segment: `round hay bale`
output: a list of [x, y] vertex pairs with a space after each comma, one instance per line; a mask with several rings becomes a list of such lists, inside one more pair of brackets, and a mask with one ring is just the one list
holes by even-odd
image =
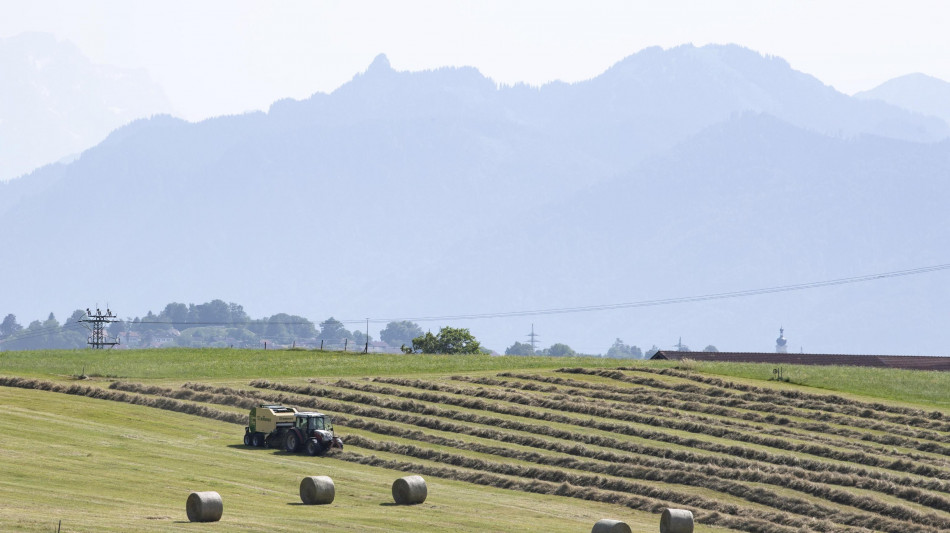
[[693, 533], [693, 516], [691, 511], [679, 509], [665, 509], [661, 515], [660, 528], [660, 533]]
[[593, 527], [591, 533], [631, 533], [631, 528], [625, 523], [621, 521], [610, 519], [600, 519]]
[[194, 522], [212, 522], [220, 520], [223, 513], [223, 503], [219, 493], [212, 491], [206, 491], [204, 492], [192, 492], [189, 496], [186, 503], [186, 510], [189, 521]]
[[327, 476], [310, 476], [305, 478], [301, 481], [299, 490], [301, 499], [303, 503], [308, 505], [323, 504], [328, 504], [333, 502], [335, 495], [335, 489], [334, 484], [331, 478]]
[[417, 475], [413, 475], [397, 479], [392, 486], [392, 494], [396, 504], [403, 505], [410, 505], [423, 503], [427, 496], [427, 487], [423, 478]]

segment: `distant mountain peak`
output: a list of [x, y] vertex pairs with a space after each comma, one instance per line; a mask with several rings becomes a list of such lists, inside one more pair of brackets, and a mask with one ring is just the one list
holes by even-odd
[[386, 54], [380, 53], [375, 57], [373, 61], [367, 69], [367, 73], [372, 72], [380, 72], [391, 71], [393, 70]]

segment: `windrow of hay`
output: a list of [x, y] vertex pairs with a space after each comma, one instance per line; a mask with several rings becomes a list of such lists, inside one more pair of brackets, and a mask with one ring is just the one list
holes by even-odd
[[[298, 398], [290, 399], [279, 394], [266, 397], [268, 401], [308, 403], [312, 406], [325, 406], [332, 410], [387, 420], [395, 420], [407, 413], [412, 413], [455, 420], [470, 423], [566, 438], [574, 438], [579, 442], [631, 451], [638, 446], [620, 440], [584, 433], [568, 432], [552, 428], [548, 425], [530, 424], [463, 411], [445, 409], [411, 401], [394, 401], [381, 397], [362, 394], [349, 394], [334, 390], [303, 386], [296, 386], [257, 381], [251, 385], [278, 390], [321, 397], [320, 403]], [[644, 430], [635, 432], [621, 432], [646, 439], [674, 444], [715, 453], [722, 453], [736, 458], [797, 467], [818, 472], [827, 471], [887, 480], [904, 486], [913, 486], [946, 492], [950, 484], [934, 479], [901, 477], [885, 472], [867, 470], [852, 464], [821, 461], [789, 455], [777, 454], [761, 451], [742, 446], [722, 444]], [[546, 421], [551, 421], [613, 432], [615, 424], [601, 424], [596, 421], [548, 414], [541, 415], [535, 412], [515, 408], [503, 413]], [[381, 409], [342, 403], [329, 407], [332, 402], [323, 398], [334, 396], [345, 402], [363, 403], [377, 406]]]
[[198, 416], [228, 422], [243, 424], [248, 420], [246, 415], [227, 412], [201, 405], [194, 404], [163, 397], [152, 398], [98, 387], [73, 384], [62, 384], [41, 380], [0, 376], [0, 386], [14, 387], [39, 390], [81, 396], [98, 399], [122, 402]]
[[[870, 510], [888, 508], [888, 506], [867, 498], [856, 498], [848, 492], [838, 491], [817, 485], [797, 482], [788, 476], [788, 468], [780, 473], [767, 474], [761, 469], [768, 465], [752, 464], [755, 470], [743, 472], [713, 467], [707, 467], [706, 475], [728, 478], [742, 478], [746, 481], [776, 484], [821, 497], [836, 502]], [[851, 481], [848, 485], [880, 491], [916, 502], [927, 504], [940, 509], [950, 509], [950, 503], [944, 498], [928, 494], [916, 489], [903, 489], [892, 484], [877, 480], [867, 480], [862, 483], [860, 477], [855, 484], [854, 476], [844, 476], [843, 479], [831, 480], [841, 482]], [[907, 517], [906, 510], [894, 506], [889, 509], [892, 516]], [[636, 455], [625, 455], [614, 454], [614, 457], [602, 457], [603, 460], [619, 461], [626, 457], [636, 457]], [[465, 431], [467, 426], [455, 425], [451, 427], [444, 427], [439, 429], [459, 432]], [[490, 434], [482, 436], [496, 439], [500, 438], [500, 432], [489, 430]], [[148, 389], [154, 393], [171, 391], [172, 390], [153, 387]], [[236, 395], [231, 394], [209, 399], [220, 401]], [[363, 427], [359, 421], [353, 419], [350, 424], [355, 427]], [[652, 465], [659, 468], [670, 468], [669, 462], [664, 465]], [[828, 483], [829, 479], [817, 479], [822, 483]], [[303, 404], [303, 399], [298, 399], [297, 404]], [[374, 431], [383, 432], [378, 426]], [[574, 450], [574, 454], [584, 450]], [[233, 392], [226, 389], [220, 392]]]
[[[902, 489], [892, 484], [876, 480], [867, 480], [867, 482], [854, 485], [872, 490], [877, 490], [920, 503], [927, 504], [939, 509], [947, 509], [948, 505], [946, 499], [924, 493], [916, 489]], [[147, 391], [153, 394], [177, 394], [176, 390], [156, 387], [137, 386], [133, 384], [125, 384], [124, 387], [131, 390], [138, 390]], [[241, 402], [240, 396], [233, 394], [224, 395], [220, 394], [205, 399], [229, 405], [234, 403], [236, 398]], [[826, 490], [822, 493], [804, 490], [804, 492], [816, 494], [836, 502], [854, 505], [847, 498], [835, 497], [833, 493]], [[455, 425], [454, 426], [440, 429], [460, 432], [465, 430], [467, 426]], [[499, 438], [499, 433], [488, 429], [489, 435], [483, 435], [489, 438]], [[796, 490], [802, 490], [802, 487], [789, 483], [783, 485]], [[783, 475], [773, 475], [771, 479], [789, 479]], [[709, 475], [722, 475], [724, 471], [720, 470], [715, 472], [709, 472]], [[768, 479], [757, 478], [753, 481], [768, 483]], [[239, 420], [229, 420], [236, 423], [244, 423], [242, 416]], [[867, 505], [876, 506], [879, 504], [870, 500]], [[605, 458], [605, 460], [617, 460], [617, 457]], [[138, 401], [134, 403], [147, 404], [148, 402]], [[830, 482], [826, 479], [820, 479], [819, 482]], [[643, 452], [640, 448], [637, 452]], [[847, 479], [853, 477], [847, 475]], [[297, 403], [304, 403], [302, 400]], [[212, 416], [219, 419], [219, 416]], [[255, 403], [260, 400], [250, 402]]]
[[[621, 458], [616, 453], [601, 459], [605, 462], [585, 461], [573, 455], [550, 455], [451, 439], [395, 427], [386, 427], [379, 423], [353, 420], [350, 426], [369, 430], [381, 435], [395, 436], [435, 445], [503, 457], [538, 464], [619, 477], [693, 486], [710, 489], [782, 510], [819, 518], [828, 518], [840, 523], [851, 524], [866, 521], [867, 517], [857, 518], [805, 500], [775, 494], [764, 489], [749, 491], [745, 483], [764, 483], [787, 488], [842, 505], [848, 505], [864, 511], [918, 524], [950, 528], [950, 518], [942, 518], [935, 514], [924, 514], [902, 506], [890, 504], [867, 496], [858, 496], [848, 491], [835, 489], [822, 484], [799, 481], [781, 474], [767, 474], [760, 470], [748, 470], [744, 471], [707, 466], [697, 468], [667, 460], [646, 461], [649, 465], [629, 464], [643, 459], [632, 456]], [[349, 443], [359, 446], [363, 439], [356, 435]], [[611, 462], [615, 458], [622, 459], [626, 464]]]
[[[784, 416], [778, 417], [771, 413], [772, 406], [766, 406], [766, 415], [755, 405], [738, 405], [733, 401], [728, 407], [706, 401], [694, 394], [689, 394], [692, 398], [684, 399], [681, 393], [662, 392], [654, 389], [610, 387], [605, 385], [560, 378], [550, 378], [508, 373], [514, 380], [505, 380], [487, 377], [453, 376], [452, 379], [482, 385], [553, 394], [561, 394], [573, 397], [618, 402], [615, 408], [657, 413], [663, 415], [673, 412], [700, 413], [750, 422], [778, 426], [765, 432], [779, 434], [793, 428], [820, 435], [833, 435], [891, 446], [899, 446], [926, 452], [950, 455], [950, 448], [932, 441], [944, 443], [950, 442], [950, 436], [943, 436], [928, 430], [915, 430], [842, 415], [829, 415], [833, 424], [798, 418], [807, 415], [792, 408], [782, 408]], [[540, 387], [534, 382], [520, 380], [533, 379], [559, 379], [562, 383], [561, 387], [553, 386]], [[740, 426], [735, 421], [704, 417], [694, 419], [722, 425]], [[374, 380], [402, 386], [408, 380], [396, 378], [374, 378]], [[871, 429], [888, 433], [867, 432], [860, 429]]]
[[[616, 493], [611, 491], [535, 480], [529, 480], [482, 472], [475, 472], [442, 466], [437, 466], [383, 459], [373, 455], [369, 456], [347, 452], [335, 456], [341, 460], [371, 466], [416, 473], [423, 475], [465, 482], [498, 488], [541, 494], [555, 495], [593, 501], [623, 505], [632, 509], [658, 513], [670, 505], [666, 502], [636, 495]], [[696, 521], [703, 524], [719, 526], [742, 531], [765, 533], [801, 533], [802, 529], [758, 519], [755, 515], [748, 518], [739, 517], [716, 511], [707, 512], [698, 509], [694, 516]]]
[[[943, 519], [936, 515], [925, 515], [906, 508], [875, 502], [882, 514], [845, 512], [802, 499], [779, 494], [760, 488], [753, 490], [743, 484], [696, 474], [690, 475], [681, 472], [669, 475], [658, 469], [641, 477], [627, 467], [576, 460], [569, 457], [556, 457], [525, 454], [517, 459], [547, 466], [557, 466], [556, 470], [544, 469], [483, 460], [421, 447], [374, 441], [360, 436], [351, 436], [351, 444], [365, 449], [395, 453], [446, 464], [495, 473], [591, 487], [611, 487], [617, 491], [628, 492], [685, 503], [708, 509], [715, 509], [710, 501], [688, 500], [694, 496], [671, 489], [662, 489], [627, 479], [641, 479], [702, 487], [807, 518], [832, 522], [838, 524], [896, 533], [905, 533], [911, 530], [919, 531], [927, 528], [950, 528], [950, 519]], [[580, 470], [623, 479], [609, 479], [598, 476], [570, 473], [564, 469]], [[492, 453], [492, 449], [487, 447], [476, 450], [484, 453]], [[898, 513], [901, 518], [893, 518], [887, 511]]]
[[657, 386], [672, 387], [676, 390], [704, 393], [733, 394], [726, 391], [733, 390], [743, 393], [734, 396], [750, 401], [760, 401], [775, 404], [846, 414], [863, 418], [871, 418], [903, 425], [945, 432], [950, 432], [950, 421], [947, 421], [940, 411], [926, 411], [878, 403], [863, 402], [832, 394], [817, 394], [794, 390], [775, 389], [735, 383], [720, 379], [667, 369], [657, 370], [640, 367], [619, 367], [614, 370], [605, 371], [579, 368], [561, 368], [558, 372], [593, 375], [624, 381], [633, 378], [623, 372], [653, 373], [673, 376], [710, 386], [708, 387], [691, 386], [687, 384], [673, 385], [657, 382]]
[[[865, 451], [850, 451], [840, 444], [833, 447], [806, 442], [795, 442], [785, 438], [714, 427], [692, 422], [646, 415], [604, 407], [580, 404], [574, 401], [549, 399], [473, 388], [471, 395], [466, 395], [465, 389], [459, 387], [459, 392], [446, 394], [427, 391], [410, 391], [372, 384], [340, 381], [340, 386], [346, 385], [356, 390], [440, 404], [453, 405], [470, 409], [483, 410], [532, 418], [544, 418], [554, 421], [577, 424], [634, 436], [643, 436], [650, 431], [632, 426], [606, 421], [572, 419], [566, 416], [485, 401], [477, 395], [534, 408], [540, 408], [598, 417], [604, 419], [694, 433], [820, 457], [944, 479], [950, 479], [950, 472], [940, 469], [945, 463], [933, 464], [934, 458], [911, 455], [900, 455], [901, 459], [879, 456], [893, 454], [891, 450], [873, 452]], [[315, 396], [333, 396], [332, 389], [308, 388], [316, 392]], [[659, 432], [666, 438], [674, 438], [669, 433]]]
[[[935, 428], [933, 423], [927, 420], [917, 419], [923, 423], [916, 425], [908, 425], [909, 419], [904, 416], [894, 417], [882, 411], [876, 411], [869, 408], [859, 409], [854, 406], [838, 406], [832, 400], [824, 401], [817, 400], [818, 395], [806, 400], [789, 400], [778, 394], [766, 392], [758, 392], [736, 393], [713, 386], [700, 386], [687, 383], [674, 384], [637, 375], [629, 375], [618, 371], [600, 372], [581, 371], [571, 373], [590, 375], [596, 375], [623, 382], [647, 387], [697, 399], [708, 398], [713, 402], [722, 405], [740, 405], [765, 411], [793, 416], [807, 416], [821, 421], [841, 423], [866, 429], [880, 429], [913, 437], [913, 432], [917, 432], [919, 437], [943, 443], [950, 442], [950, 435], [943, 433], [936, 433], [934, 429], [940, 430], [940, 422]], [[827, 395], [832, 399], [838, 396]]]
[[[853, 529], [827, 521], [778, 511], [768, 511], [720, 501], [710, 498], [663, 487], [603, 477], [571, 473], [556, 469], [531, 467], [495, 462], [408, 445], [372, 441], [368, 439], [362, 439], [358, 447], [375, 451], [395, 454], [436, 463], [449, 467], [461, 468], [485, 475], [501, 476], [509, 482], [546, 482], [556, 486], [610, 493], [614, 503], [619, 503], [619, 494], [634, 495], [640, 501], [635, 508], [657, 512], [664, 508], [677, 506], [669, 504], [656, 508], [657, 503], [674, 501], [681, 506], [738, 517], [753, 516], [760, 520], [789, 527], [803, 528], [821, 531], [845, 531]], [[398, 469], [428, 476], [445, 477], [436, 473], [426, 472], [431, 467], [418, 463], [403, 463], [412, 466]], [[505, 484], [500, 488], [508, 488]]]
[[869, 409], [903, 415], [913, 418], [936, 420], [946, 419], [945, 415], [938, 410], [926, 411], [921, 409], [890, 405], [878, 402], [867, 402], [846, 398], [842, 396], [833, 394], [819, 394], [798, 390], [779, 390], [735, 383], [718, 378], [699, 375], [674, 369], [655, 369], [647, 367], [617, 367], [621, 371], [652, 373], [677, 377], [723, 388], [729, 388], [746, 392], [758, 392], [777, 393], [787, 398], [798, 399], [818, 399], [834, 405], [847, 405], [856, 407], [861, 410]]

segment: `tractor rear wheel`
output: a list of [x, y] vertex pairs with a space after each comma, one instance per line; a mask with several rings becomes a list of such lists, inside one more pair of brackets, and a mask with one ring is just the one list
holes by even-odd
[[258, 432], [253, 434], [252, 438], [252, 442], [253, 446], [258, 447], [262, 447], [264, 443], [264, 435]]
[[297, 451], [300, 445], [299, 440], [295, 432], [292, 431], [287, 434], [285, 441], [285, 450], [292, 453]]
[[251, 446], [252, 443], [251, 438], [251, 434], [247, 431], [244, 436], [244, 445], [247, 446]]

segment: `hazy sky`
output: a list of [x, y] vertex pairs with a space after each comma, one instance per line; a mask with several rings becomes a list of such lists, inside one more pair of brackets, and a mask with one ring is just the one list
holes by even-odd
[[449, 65], [471, 65], [499, 83], [525, 82], [536, 85], [553, 80], [575, 81], [592, 77], [619, 60], [648, 46], [672, 47], [680, 44], [735, 43], [787, 59], [792, 66], [850, 94], [906, 73], [921, 72], [950, 81], [950, 2], [939, 0], [822, 0], [761, 0], [569, 1], [392, 1], [134, 0], [0, 0], [0, 38], [26, 31], [43, 31], [74, 42], [93, 62], [145, 69], [162, 85], [179, 115], [191, 119], [266, 107], [281, 97], [303, 98], [315, 92], [329, 92], [365, 69], [377, 53], [386, 53], [395, 69], [416, 70]]

